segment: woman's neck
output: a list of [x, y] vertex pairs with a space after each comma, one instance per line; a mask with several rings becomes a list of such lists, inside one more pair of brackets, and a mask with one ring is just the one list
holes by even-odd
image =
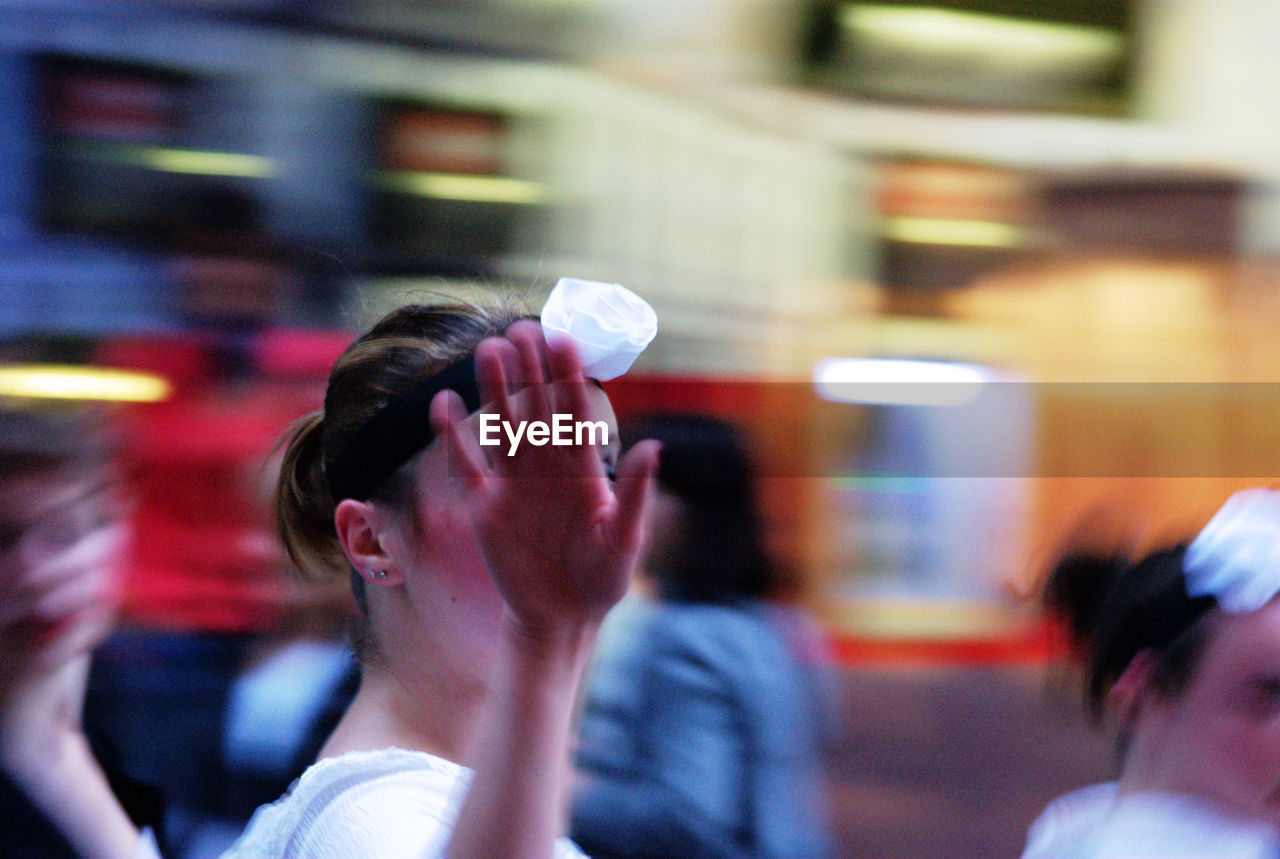
[[394, 746], [433, 754], [461, 764], [485, 693], [483, 686], [472, 679], [450, 676], [445, 672], [425, 670], [430, 664], [417, 659], [413, 665], [393, 665], [384, 659], [365, 666], [357, 694], [319, 753], [322, 759], [353, 751], [373, 751]]

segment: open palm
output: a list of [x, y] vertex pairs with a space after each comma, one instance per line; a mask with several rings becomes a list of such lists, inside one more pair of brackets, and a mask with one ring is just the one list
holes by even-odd
[[[641, 545], [643, 513], [657, 461], [658, 445], [648, 442], [634, 446], [618, 465], [616, 493], [610, 483], [599, 446], [586, 444], [521, 444], [512, 451], [501, 445], [486, 457], [456, 395], [445, 391], [433, 402], [432, 421], [449, 439], [451, 466], [465, 487], [473, 526], [492, 575], [512, 615], [526, 628], [543, 632], [599, 620], [627, 589]], [[578, 420], [594, 415], [593, 402], [604, 395], [584, 377], [577, 349], [568, 340], [547, 345], [536, 322], [519, 322], [502, 338], [492, 338], [477, 348], [476, 363], [486, 408], [513, 427], [538, 421], [551, 425], [554, 414], [567, 414]]]

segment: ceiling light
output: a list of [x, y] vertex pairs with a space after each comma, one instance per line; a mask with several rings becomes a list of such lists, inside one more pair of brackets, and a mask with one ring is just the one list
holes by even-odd
[[979, 53], [1008, 58], [1059, 61], [1094, 61], [1118, 59], [1123, 54], [1124, 42], [1120, 35], [1105, 28], [1020, 19], [941, 8], [912, 8], [856, 3], [842, 7], [840, 19], [843, 26], [876, 42], [938, 53]]
[[915, 360], [841, 358], [820, 360], [815, 369], [814, 384], [819, 395], [828, 401], [891, 406], [957, 406], [971, 402], [980, 394], [990, 374], [981, 367], [963, 364]]

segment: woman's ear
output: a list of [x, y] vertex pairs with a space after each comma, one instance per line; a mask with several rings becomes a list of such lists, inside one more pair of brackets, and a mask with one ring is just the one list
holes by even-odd
[[1136, 654], [1107, 693], [1107, 701], [1119, 717], [1122, 724], [1132, 724], [1149, 694], [1155, 691], [1154, 679], [1158, 656], [1154, 650], [1148, 648], [1140, 651]]
[[396, 560], [388, 550], [384, 536], [388, 526], [385, 519], [373, 504], [352, 499], [344, 499], [337, 505], [334, 515], [335, 527], [344, 552], [357, 573], [371, 584], [382, 585], [400, 584], [403, 580], [403, 574]]

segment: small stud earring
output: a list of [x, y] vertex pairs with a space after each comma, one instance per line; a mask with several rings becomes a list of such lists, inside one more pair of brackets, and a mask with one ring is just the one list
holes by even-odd
[[370, 570], [371, 577], [378, 579], [384, 579], [387, 577], [387, 573], [385, 569], [379, 569], [375, 570]]

